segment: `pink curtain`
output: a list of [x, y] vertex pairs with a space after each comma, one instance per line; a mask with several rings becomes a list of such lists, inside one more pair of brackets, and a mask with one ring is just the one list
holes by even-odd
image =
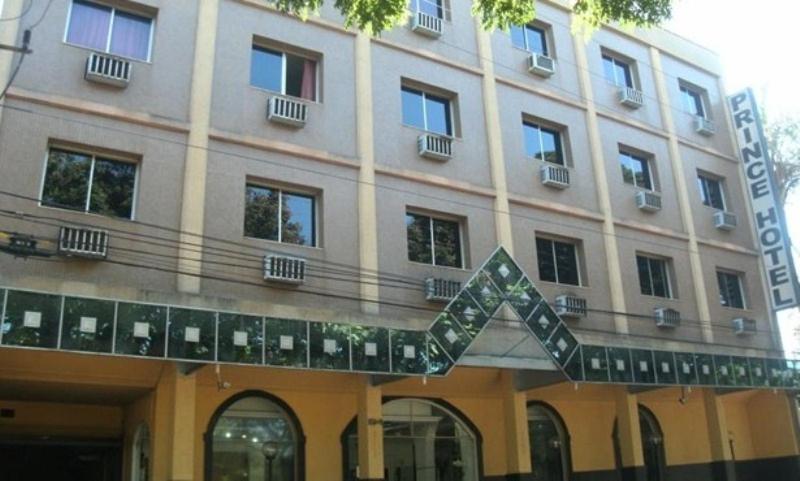
[[301, 89], [301, 98], [309, 100], [315, 100], [316, 90], [316, 62], [309, 60], [304, 61]]

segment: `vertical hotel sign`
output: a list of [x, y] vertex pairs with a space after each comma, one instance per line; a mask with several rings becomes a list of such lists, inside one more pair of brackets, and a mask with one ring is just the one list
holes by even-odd
[[800, 290], [791, 257], [786, 226], [781, 206], [777, 199], [775, 186], [772, 175], [773, 165], [769, 156], [760, 118], [752, 91], [748, 89], [728, 97], [738, 142], [742, 166], [747, 185], [747, 193], [750, 198], [761, 255], [765, 267], [772, 307], [779, 310], [800, 305]]

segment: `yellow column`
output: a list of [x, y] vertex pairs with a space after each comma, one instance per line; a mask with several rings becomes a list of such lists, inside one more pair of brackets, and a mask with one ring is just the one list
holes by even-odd
[[382, 404], [382, 393], [380, 387], [371, 385], [368, 378], [366, 378], [358, 393], [357, 405], [358, 409], [357, 418], [358, 444], [358, 469], [357, 476], [360, 481], [376, 481], [384, 479], [384, 458], [383, 435]]
[[[612, 306], [612, 310], [618, 313], [626, 313], [626, 308], [619, 256], [608, 181], [602, 144], [595, 105], [589, 67], [587, 58], [585, 41], [579, 32], [572, 35], [582, 95], [586, 103], [586, 111], [585, 115], [599, 208], [603, 218], [602, 228]], [[614, 314], [616, 332], [625, 334], [629, 332], [628, 320], [623, 314]]]
[[637, 396], [628, 392], [625, 386], [613, 387], [615, 391], [615, 401], [617, 424], [617, 439], [620, 451], [622, 480], [646, 480], [646, 473], [644, 467], [644, 459], [639, 418]]
[[[0, 89], [4, 88], [8, 83], [12, 71], [18, 60], [20, 54], [16, 54], [12, 52], [0, 50]], [[20, 22], [19, 20], [9, 20], [4, 22], [0, 22], [0, 44], [9, 45], [16, 45]], [[23, 4], [23, 0], [0, 0], [0, 18], [13, 18], [18, 17], [21, 13]], [[1, 122], [4, 109], [0, 109], [0, 120]]]
[[195, 430], [196, 380], [195, 374], [185, 375], [181, 374], [174, 363], [168, 363], [165, 367], [156, 387], [153, 417], [153, 424], [151, 428], [152, 458], [152, 472], [154, 480], [181, 481], [192, 481], [194, 477], [194, 466], [200, 460], [195, 458]]
[[[178, 274], [177, 287], [180, 292], [200, 293], [200, 278], [196, 275], [201, 273], [203, 234], [208, 148], [208, 137], [210, 126], [211, 105], [219, 0], [205, 0], [198, 3], [199, 7], [194, 54], [189, 114], [190, 125], [184, 170], [181, 211], [180, 238], [181, 245], [179, 252], [178, 270], [185, 274]], [[186, 243], [195, 245], [187, 246]]]
[[672, 110], [663, 74], [660, 51], [656, 48], [651, 46], [650, 51], [651, 64], [654, 77], [662, 123], [668, 135], [668, 146], [674, 182], [677, 192], [677, 198], [683, 223], [683, 227], [689, 238], [689, 257], [695, 297], [704, 341], [713, 344], [714, 338], [711, 323], [711, 317], [700, 255], [686, 180], [676, 132], [672, 115]]
[[[362, 299], [378, 300], [379, 295], [377, 280], [373, 276], [369, 276], [370, 272], [375, 273], [378, 269], [378, 253], [375, 172], [372, 82], [371, 40], [366, 34], [359, 32], [356, 37], [355, 46], [355, 61], [356, 107], [357, 150], [361, 165], [359, 172], [358, 198], [359, 256], [361, 275], [360, 291]], [[379, 304], [362, 301], [362, 309], [365, 313], [378, 314]]]
[[482, 82], [482, 89], [489, 156], [492, 181], [495, 191], [494, 211], [495, 215], [496, 236], [499, 244], [504, 246], [513, 256], [513, 242], [503, 149], [502, 136], [500, 126], [500, 119], [494, 70], [493, 55], [491, 45], [491, 34], [483, 29], [479, 17], [475, 16], [475, 20], [478, 52], [483, 73]]
[[527, 414], [527, 399], [526, 394], [515, 389], [513, 381], [513, 370], [502, 370], [504, 425], [506, 436], [506, 447], [507, 479], [526, 479], [532, 471], [530, 442], [529, 438]]
[[713, 389], [705, 388], [702, 392], [710, 450], [711, 462], [714, 478], [721, 481], [735, 481], [735, 466], [731, 449], [729, 432], [722, 399], [716, 395]]

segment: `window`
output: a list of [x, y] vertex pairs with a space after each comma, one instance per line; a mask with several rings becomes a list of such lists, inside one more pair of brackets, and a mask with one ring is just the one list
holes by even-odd
[[463, 268], [461, 237], [461, 229], [458, 221], [439, 219], [424, 215], [413, 213], [406, 213], [406, 219], [408, 250], [408, 257], [410, 261], [441, 266]]
[[556, 412], [549, 407], [539, 402], [530, 402], [527, 408], [528, 429], [533, 481], [569, 481], [570, 477], [569, 448], [569, 441], [566, 427]]
[[153, 19], [144, 16], [122, 11], [108, 6], [82, 0], [73, 0], [70, 11], [65, 42], [120, 56], [146, 61], [150, 60]]
[[316, 246], [316, 204], [314, 196], [300, 193], [288, 192], [282, 189], [249, 184], [246, 187], [245, 214], [245, 223], [244, 230], [245, 236], [285, 243], [312, 246]]
[[717, 271], [717, 277], [720, 296], [720, 302], [722, 306], [740, 309], [745, 309], [746, 307], [743, 291], [743, 285], [741, 275], [735, 273], [723, 271]]
[[418, 12], [421, 12], [434, 17], [442, 19], [444, 18], [443, 13], [444, 10], [443, 5], [443, 0], [415, 0], [416, 2]]
[[701, 89], [689, 86], [681, 82], [680, 87], [681, 97], [684, 109], [691, 114], [698, 117], [707, 118], [704, 99], [705, 94]]
[[564, 165], [564, 159], [561, 135], [558, 131], [540, 126], [540, 125], [530, 122], [523, 122], [523, 127], [526, 155], [530, 157], [560, 165]]
[[415, 127], [431, 132], [443, 135], [452, 136], [453, 134], [451, 108], [450, 100], [421, 91], [403, 86], [402, 89], [402, 101], [403, 123]]
[[607, 81], [619, 87], [628, 87], [633, 88], [634, 86], [633, 76], [631, 66], [628, 62], [606, 54], [602, 55], [604, 71], [604, 75]]
[[114, 160], [105, 157], [54, 148], [49, 150], [41, 200], [42, 205], [64, 208], [108, 216], [133, 219], [137, 168], [134, 163]]
[[214, 415], [210, 429], [210, 436], [206, 437], [206, 448], [211, 458], [208, 463], [209, 479], [216, 480], [285, 481], [298, 481], [302, 479], [300, 462], [303, 458], [303, 436], [301, 428], [296, 418], [283, 403], [265, 394], [241, 397], [230, 405], [224, 405]]
[[642, 156], [623, 151], [619, 151], [619, 158], [624, 182], [643, 189], [653, 190], [653, 178], [648, 160]]
[[287, 95], [313, 101], [317, 101], [317, 62], [311, 59], [259, 46], [253, 45], [251, 55], [251, 85], [257, 87]]
[[722, 181], [717, 178], [702, 174], [698, 174], [697, 180], [700, 193], [701, 200], [703, 204], [720, 210], [725, 210], [725, 201], [723, 192]]
[[539, 276], [542, 281], [552, 282], [571, 285], [580, 285], [580, 278], [578, 254], [578, 250], [575, 244], [568, 242], [559, 241], [537, 237], [536, 242]]
[[548, 56], [548, 51], [546, 33], [544, 29], [530, 25], [526, 25], [521, 27], [512, 25], [510, 29], [512, 44], [516, 47], [543, 55]]
[[649, 257], [642, 255], [637, 255], [636, 258], [641, 290], [642, 295], [647, 295], [668, 298], [672, 298], [667, 262], [665, 259]]

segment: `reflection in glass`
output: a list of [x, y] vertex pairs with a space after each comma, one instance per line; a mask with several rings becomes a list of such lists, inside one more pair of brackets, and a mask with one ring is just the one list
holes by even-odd
[[569, 469], [567, 450], [568, 450], [568, 442], [565, 428], [555, 414], [548, 408], [540, 404], [530, 404], [528, 408], [528, 429], [530, 442], [532, 471], [534, 481], [568, 481]]
[[94, 213], [131, 219], [132, 215], [136, 173], [136, 166], [133, 164], [98, 158], [95, 162], [92, 183], [91, 199], [89, 210]]
[[248, 184], [246, 188], [244, 232], [245, 236], [287, 243], [315, 246], [315, 200], [312, 196], [287, 192], [274, 188]]
[[92, 160], [91, 156], [55, 149], [50, 149], [49, 153], [42, 197], [42, 204], [56, 207], [72, 209], [83, 211], [86, 207], [86, 201]]

